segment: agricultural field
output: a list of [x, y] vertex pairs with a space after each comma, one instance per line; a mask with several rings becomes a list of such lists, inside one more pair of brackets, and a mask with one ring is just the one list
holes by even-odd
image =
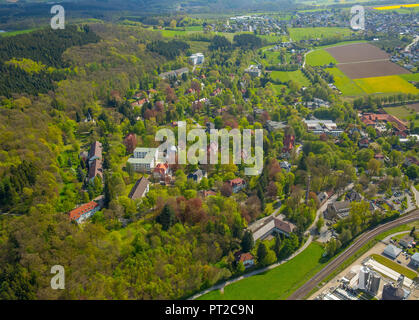
[[354, 79], [380, 77], [388, 76], [406, 74], [411, 73], [406, 69], [390, 61], [386, 60], [381, 61], [370, 61], [366, 62], [352, 63], [338, 64], [339, 69], [349, 77], [349, 78]]
[[343, 36], [349, 36], [352, 32], [351, 30], [346, 28], [330, 27], [318, 27], [314, 28], [289, 28], [290, 38], [294, 41], [306, 40], [311, 39], [319, 38], [321, 39], [336, 36], [338, 35]]
[[419, 90], [411, 84], [399, 76], [395, 75], [391, 76], [377, 77], [358, 79], [354, 80], [357, 85], [362, 88], [365, 92], [369, 94], [376, 93], [407, 93], [418, 94]]
[[273, 269], [261, 274], [250, 277], [229, 285], [224, 288], [223, 295], [219, 290], [213, 291], [199, 298], [201, 300], [231, 300], [235, 299], [252, 300], [284, 300], [293, 293], [296, 289], [302, 285], [324, 266], [326, 262], [320, 262], [324, 251], [323, 247], [317, 243], [311, 243], [308, 248], [291, 260]]
[[322, 49], [318, 49], [307, 54], [306, 57], [306, 62], [308, 65], [315, 66], [321, 66], [326, 65], [331, 63], [336, 64], [337, 62], [326, 50]]
[[351, 79], [345, 75], [342, 71], [335, 67], [336, 68], [330, 68], [324, 69], [334, 76], [334, 79], [336, 87], [342, 92], [342, 95], [347, 96], [356, 96], [365, 94], [361, 87], [360, 87]]
[[405, 121], [413, 120], [415, 124], [415, 126], [419, 126], [419, 119], [416, 119], [416, 113], [418, 112], [419, 108], [419, 104], [414, 104], [416, 105], [410, 105], [394, 107], [390, 107], [384, 108], [385, 112]]
[[311, 83], [309, 81], [300, 70], [295, 70], [297, 71], [273, 71], [271, 72], [271, 76], [272, 80], [276, 81], [287, 82], [291, 80], [292, 80], [298, 83], [299, 85], [303, 86], [307, 86]]
[[375, 46], [368, 43], [355, 43], [353, 44], [338, 46], [330, 47], [326, 49], [339, 63], [347, 63], [371, 61], [382, 60], [389, 60], [389, 54]]

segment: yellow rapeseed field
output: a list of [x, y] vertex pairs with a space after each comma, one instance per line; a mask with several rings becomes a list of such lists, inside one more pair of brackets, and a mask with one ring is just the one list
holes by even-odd
[[376, 7], [373, 9], [380, 10], [389, 10], [394, 9], [405, 8], [418, 7], [419, 5], [419, 4], [408, 4], [404, 5], [398, 5], [388, 6]]
[[374, 77], [369, 78], [355, 79], [355, 83], [364, 90], [367, 94], [374, 93], [410, 93], [415, 94], [419, 93], [419, 90], [409, 82], [397, 75], [392, 76]]

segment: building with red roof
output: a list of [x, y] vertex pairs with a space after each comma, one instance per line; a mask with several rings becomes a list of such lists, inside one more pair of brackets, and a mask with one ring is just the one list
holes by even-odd
[[95, 213], [101, 209], [101, 207], [98, 203], [94, 201], [91, 201], [78, 207], [74, 209], [69, 212], [69, 217], [71, 221], [75, 221], [79, 224], [84, 222], [84, 221], [90, 217]]

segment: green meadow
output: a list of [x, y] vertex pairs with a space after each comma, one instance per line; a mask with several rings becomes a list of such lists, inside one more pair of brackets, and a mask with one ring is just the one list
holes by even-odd
[[272, 80], [276, 81], [287, 82], [291, 80], [292, 80], [298, 83], [299, 85], [304, 86], [309, 86], [310, 84], [309, 80], [305, 77], [301, 70], [297, 70], [295, 71], [273, 71], [271, 72], [271, 76]]
[[347, 96], [356, 96], [365, 94], [361, 87], [357, 85], [354, 81], [345, 75], [342, 71], [335, 67], [334, 68], [330, 68], [324, 69], [334, 76], [334, 79], [336, 87], [342, 92], [342, 95]]
[[323, 268], [326, 262], [320, 262], [324, 249], [319, 243], [311, 243], [304, 251], [289, 261], [273, 269], [258, 275], [252, 276], [226, 286], [223, 294], [218, 290], [210, 292], [200, 297], [199, 300], [268, 300], [284, 300], [319, 271]]
[[321, 66], [326, 65], [331, 63], [336, 64], [337, 62], [333, 56], [329, 54], [326, 50], [322, 49], [318, 49], [307, 54], [306, 57], [306, 63], [311, 66]]

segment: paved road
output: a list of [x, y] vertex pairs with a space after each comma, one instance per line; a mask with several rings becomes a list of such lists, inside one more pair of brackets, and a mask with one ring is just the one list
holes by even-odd
[[308, 294], [324, 279], [341, 265], [345, 261], [354, 254], [364, 245], [372, 239], [378, 235], [395, 227], [415, 221], [419, 219], [419, 210], [416, 210], [411, 213], [403, 216], [395, 220], [382, 225], [378, 227], [359, 236], [357, 240], [341, 254], [327, 265], [311, 279], [305, 284], [294, 292], [287, 300], [299, 300], [304, 298]]

